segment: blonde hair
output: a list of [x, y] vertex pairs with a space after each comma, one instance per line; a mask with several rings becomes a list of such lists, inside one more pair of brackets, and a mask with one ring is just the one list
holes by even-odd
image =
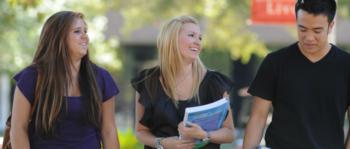
[[[182, 68], [183, 59], [180, 52], [179, 43], [179, 37], [180, 31], [183, 25], [187, 23], [192, 23], [198, 25], [198, 21], [194, 18], [190, 16], [179, 16], [181, 17], [176, 17], [165, 23], [162, 28], [159, 34], [157, 40], [157, 47], [159, 51], [158, 57], [160, 69], [160, 76], [161, 82], [165, 92], [168, 96], [172, 98], [173, 102], [176, 103], [177, 96], [176, 93], [176, 76]], [[195, 98], [199, 103], [199, 97], [198, 95], [200, 83], [203, 78], [205, 67], [198, 56], [192, 65], [192, 75], [194, 79], [191, 92], [191, 97], [197, 97]]]

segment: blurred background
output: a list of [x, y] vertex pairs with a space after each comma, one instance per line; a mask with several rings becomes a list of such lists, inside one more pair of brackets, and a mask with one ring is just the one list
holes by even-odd
[[[231, 105], [233, 109], [237, 140], [231, 144], [224, 144], [222, 148], [240, 148], [245, 125], [249, 117], [251, 98], [246, 91], [263, 57], [269, 52], [294, 43], [297, 39], [294, 14], [294, 6], [295, 0], [146, 0], [23, 0], [0, 0], [0, 136], [2, 136], [5, 121], [10, 112], [12, 103], [12, 95], [15, 84], [12, 78], [16, 73], [31, 63], [42, 26], [47, 17], [58, 11], [67, 10], [79, 11], [85, 15], [89, 30], [90, 42], [90, 55], [93, 61], [107, 69], [113, 76], [121, 91], [117, 97], [116, 108], [117, 125], [122, 148], [142, 148], [135, 138], [133, 127], [134, 123], [134, 91], [130, 84], [130, 79], [138, 73], [141, 69], [153, 66], [157, 63], [156, 39], [159, 29], [163, 22], [173, 17], [181, 15], [192, 15], [200, 21], [203, 37], [203, 50], [201, 57], [205, 64], [210, 69], [216, 70], [225, 74], [235, 81], [235, 88], [231, 93]], [[336, 27], [332, 35], [332, 42], [345, 49], [350, 49], [350, 34], [346, 33], [350, 26], [349, 16], [350, 4], [349, 0], [338, 0], [338, 12], [336, 20]]]

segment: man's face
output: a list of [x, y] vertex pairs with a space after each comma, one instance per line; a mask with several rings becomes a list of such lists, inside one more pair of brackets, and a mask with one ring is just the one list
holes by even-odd
[[298, 35], [299, 45], [303, 53], [304, 53], [312, 55], [320, 53], [322, 53], [322, 51], [327, 49], [329, 43], [328, 40], [328, 35], [330, 32], [333, 26], [334, 22], [328, 23], [328, 18], [327, 16], [322, 14], [318, 15], [311, 14], [305, 11], [300, 9], [297, 13], [297, 21]]

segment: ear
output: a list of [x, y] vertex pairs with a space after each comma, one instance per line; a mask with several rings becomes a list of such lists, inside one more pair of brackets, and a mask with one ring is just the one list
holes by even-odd
[[328, 30], [328, 34], [330, 34], [332, 31], [335, 23], [334, 20], [329, 24]]

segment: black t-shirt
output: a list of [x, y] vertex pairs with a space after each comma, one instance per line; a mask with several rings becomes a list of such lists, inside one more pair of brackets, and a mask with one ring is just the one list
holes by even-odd
[[[164, 137], [179, 136], [178, 131], [178, 125], [183, 119], [186, 106], [187, 107], [191, 107], [206, 104], [213, 102], [222, 98], [224, 93], [229, 92], [232, 86], [232, 81], [225, 76], [219, 73], [214, 71], [208, 70], [203, 79], [200, 85], [199, 92], [200, 104], [193, 99], [178, 102], [178, 108], [176, 108], [169, 96], [167, 96], [160, 83], [159, 78], [160, 72], [158, 67], [155, 68], [143, 70], [140, 74], [131, 81], [133, 88], [140, 94], [140, 98], [138, 102], [142, 104], [145, 109], [144, 114], [139, 122], [150, 129], [151, 133], [157, 137]], [[203, 148], [210, 149], [219, 149], [220, 145], [218, 144], [210, 143]], [[144, 147], [148, 149], [152, 147], [146, 146]]]
[[333, 45], [327, 55], [317, 62], [313, 63], [302, 54], [298, 47], [297, 42], [295, 44], [272, 53], [267, 56], [261, 65], [255, 79], [251, 85], [249, 91], [253, 95], [272, 101], [273, 111], [272, 121], [266, 132], [265, 138], [267, 146], [273, 149], [287, 149], [291, 148], [296, 149], [344, 149], [344, 132], [343, 127], [345, 114], [349, 104], [350, 66], [350, 55]]

